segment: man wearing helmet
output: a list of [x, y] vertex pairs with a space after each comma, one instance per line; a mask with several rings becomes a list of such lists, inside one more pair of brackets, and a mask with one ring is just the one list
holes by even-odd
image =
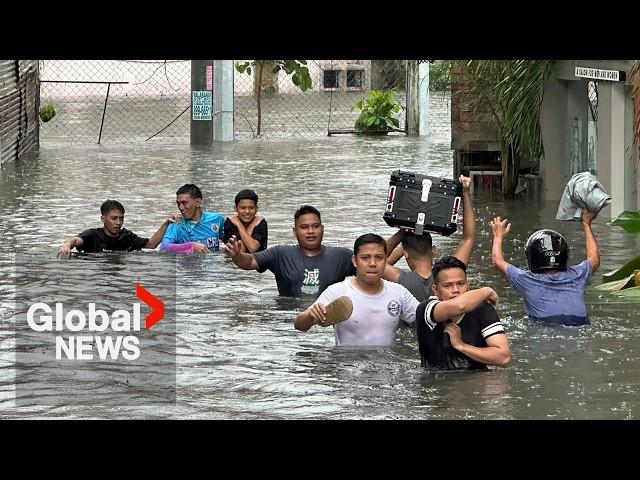
[[502, 244], [511, 227], [507, 220], [496, 216], [491, 223], [493, 234], [492, 260], [495, 268], [502, 272], [512, 287], [523, 296], [526, 311], [529, 318], [555, 324], [572, 325], [584, 325], [589, 323], [584, 296], [584, 290], [591, 281], [592, 275], [600, 266], [599, 248], [590, 224], [598, 214], [585, 210], [582, 216], [582, 224], [585, 235], [587, 260], [573, 266], [568, 266], [569, 247], [563, 236], [554, 230], [546, 229], [536, 231], [528, 239], [525, 247], [529, 271], [521, 270], [504, 260]]

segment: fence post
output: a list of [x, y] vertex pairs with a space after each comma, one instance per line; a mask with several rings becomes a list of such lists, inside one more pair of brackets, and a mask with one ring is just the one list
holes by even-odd
[[109, 81], [105, 99], [105, 101], [103, 111], [100, 128], [98, 143], [99, 145], [101, 142], [101, 137], [103, 129], [104, 122], [106, 111], [108, 99], [109, 98], [110, 88], [111, 83]]
[[419, 135], [424, 136], [428, 135], [429, 117], [429, 72], [430, 64], [428, 60], [426, 60], [419, 63], [419, 109]]
[[211, 145], [213, 140], [212, 91], [213, 87], [212, 82], [213, 68], [211, 60], [191, 60], [191, 109], [190, 132], [190, 145]]
[[407, 135], [411, 136], [415, 136], [419, 135], [420, 108], [419, 97], [419, 75], [418, 60], [407, 60], [407, 90], [406, 94], [407, 98], [407, 105], [406, 109], [407, 114], [406, 121]]
[[214, 84], [213, 95], [214, 114], [213, 123], [213, 139], [216, 141], [230, 141], [234, 140], [234, 126], [233, 122], [234, 116], [234, 60], [214, 60], [213, 67], [213, 86]]

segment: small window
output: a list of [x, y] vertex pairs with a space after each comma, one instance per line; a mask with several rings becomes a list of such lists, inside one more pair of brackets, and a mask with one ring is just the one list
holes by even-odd
[[335, 88], [339, 88], [339, 76], [340, 70], [324, 70], [323, 88], [328, 89]]
[[362, 88], [363, 83], [362, 78], [362, 70], [347, 70], [347, 80], [346, 84], [347, 88]]

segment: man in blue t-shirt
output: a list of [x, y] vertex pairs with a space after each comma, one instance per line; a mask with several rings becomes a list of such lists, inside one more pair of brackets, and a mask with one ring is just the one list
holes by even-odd
[[176, 223], [169, 226], [161, 242], [160, 250], [164, 252], [170, 252], [184, 254], [188, 254], [196, 252], [203, 253], [218, 251], [220, 239], [225, 219], [221, 213], [203, 211], [201, 207], [202, 203], [202, 192], [195, 184], [185, 184], [176, 191], [176, 202], [182, 216], [182, 221]]
[[504, 274], [510, 285], [523, 296], [526, 311], [529, 318], [555, 324], [572, 325], [584, 325], [589, 323], [584, 296], [585, 287], [590, 284], [593, 273], [599, 268], [600, 262], [599, 248], [591, 227], [592, 222], [598, 214], [585, 210], [582, 217], [582, 224], [585, 236], [587, 260], [568, 268], [568, 246], [563, 236], [553, 230], [545, 229], [534, 232], [529, 238], [525, 246], [529, 271], [522, 270], [504, 261], [502, 244], [512, 225], [497, 216], [491, 223], [493, 231], [493, 241], [492, 258], [494, 266]]

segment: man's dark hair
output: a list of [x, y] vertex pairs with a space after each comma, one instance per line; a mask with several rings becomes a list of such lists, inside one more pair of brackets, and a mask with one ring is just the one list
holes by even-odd
[[432, 237], [428, 232], [424, 232], [423, 235], [417, 235], [413, 233], [408, 233], [402, 238], [401, 242], [404, 250], [408, 252], [413, 256], [422, 257], [426, 257], [432, 253]]
[[182, 186], [176, 191], [176, 195], [187, 194], [189, 194], [192, 198], [196, 199], [198, 198], [202, 199], [202, 193], [200, 189], [196, 185], [192, 184], [186, 184]]
[[387, 247], [386, 242], [381, 236], [372, 233], [368, 233], [360, 236], [356, 240], [354, 244], [354, 255], [357, 255], [359, 249], [362, 245], [371, 243], [378, 244], [382, 245], [384, 249], [385, 255], [387, 254]]
[[238, 192], [238, 193], [235, 197], [235, 205], [237, 206], [240, 201], [244, 199], [246, 199], [253, 200], [256, 205], [258, 204], [258, 196], [255, 192], [254, 190], [249, 189], [245, 189]]
[[295, 212], [294, 217], [294, 225], [297, 225], [297, 222], [300, 216], [307, 214], [313, 214], [317, 215], [321, 223], [321, 217], [320, 212], [314, 207], [309, 205], [305, 205], [303, 206], [302, 206]]
[[437, 260], [437, 261], [432, 268], [433, 281], [437, 284], [439, 273], [444, 270], [451, 268], [459, 268], [463, 270], [466, 275], [466, 265], [460, 260], [454, 256], [445, 256]]
[[125, 211], [125, 210], [122, 204], [119, 202], [115, 200], [107, 200], [102, 203], [101, 208], [101, 215], [105, 215], [109, 212], [113, 210], [117, 210], [123, 213], [124, 215]]

